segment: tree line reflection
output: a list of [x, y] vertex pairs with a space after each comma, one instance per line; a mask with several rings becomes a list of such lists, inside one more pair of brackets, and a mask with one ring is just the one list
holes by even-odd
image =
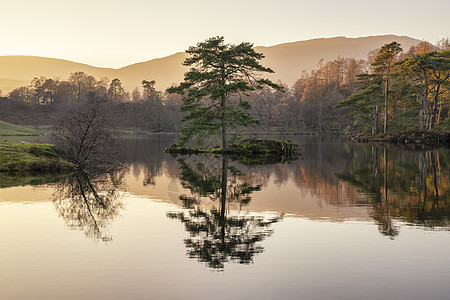
[[[450, 157], [450, 149], [420, 150], [407, 150], [394, 147], [378, 147], [365, 145], [343, 144], [340, 140], [336, 142], [321, 138], [303, 144], [303, 159], [287, 164], [278, 164], [259, 167], [251, 167], [239, 164], [240, 178], [252, 185], [263, 187], [272, 182], [281, 187], [291, 181], [302, 190], [318, 198], [322, 202], [335, 207], [367, 207], [371, 216], [378, 225], [381, 234], [395, 238], [399, 233], [399, 227], [394, 224], [398, 220], [410, 225], [417, 225], [432, 229], [449, 229], [448, 219], [449, 175], [450, 169], [448, 164]], [[182, 179], [184, 170], [181, 163], [174, 159], [161, 154], [160, 159], [154, 159], [152, 167], [148, 169], [145, 163], [136, 162], [135, 169], [153, 170], [150, 176], [161, 175]], [[212, 162], [205, 162], [203, 168]]]
[[379, 226], [380, 233], [393, 238], [399, 234], [399, 229], [392, 220], [397, 219], [412, 225], [418, 225], [432, 229], [449, 229], [450, 206], [448, 201], [449, 195], [449, 183], [448, 150], [400, 151], [394, 148], [373, 146], [360, 148], [352, 152], [353, 158], [349, 163], [348, 169], [344, 172], [337, 174], [340, 179], [351, 184], [367, 196], [367, 204], [372, 206], [372, 216]]

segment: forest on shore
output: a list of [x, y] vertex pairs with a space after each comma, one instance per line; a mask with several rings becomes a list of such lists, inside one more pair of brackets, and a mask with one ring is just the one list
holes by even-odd
[[[315, 70], [299, 74], [298, 80], [290, 87], [278, 81], [283, 90], [267, 88], [250, 92], [243, 96], [251, 105], [250, 114], [261, 122], [247, 129], [249, 132], [268, 133], [345, 133], [358, 132], [375, 134], [381, 132], [396, 131], [410, 129], [450, 129], [449, 81], [450, 71], [450, 40], [446, 38], [441, 40], [435, 45], [424, 41], [406, 51], [396, 42], [380, 46], [369, 53], [366, 60], [340, 57], [330, 61], [319, 61]], [[66, 79], [38, 77], [34, 78], [29, 85], [17, 88], [0, 98], [0, 120], [20, 125], [45, 126], [52, 126], [73, 107], [86, 101], [91, 95], [104, 99], [106, 111], [113, 115], [118, 128], [126, 130], [153, 132], [177, 132], [182, 126], [182, 113], [179, 109], [182, 104], [182, 96], [156, 90], [155, 81], [143, 79], [133, 91], [125, 91], [119, 79], [97, 78], [83, 72], [74, 72]]]

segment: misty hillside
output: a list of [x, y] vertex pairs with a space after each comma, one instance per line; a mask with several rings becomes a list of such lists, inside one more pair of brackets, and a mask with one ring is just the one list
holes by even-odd
[[[30, 56], [0, 56], [0, 88], [5, 94], [16, 87], [29, 84], [33, 77], [44, 76], [48, 78], [66, 78], [73, 72], [82, 71], [99, 78], [105, 76], [111, 79], [119, 78], [126, 89], [130, 91], [140, 84], [142, 80], [156, 80], [156, 89], [163, 90], [174, 83], [180, 82], [183, 78], [183, 74], [187, 69], [181, 65], [186, 55], [185, 53], [177, 53], [166, 57], [130, 65], [119, 69], [101, 68], [65, 60]], [[261, 64], [270, 67], [276, 72], [267, 76], [274, 81], [280, 80], [284, 83], [291, 85], [299, 78], [303, 70], [308, 72], [317, 67], [317, 63], [321, 58], [325, 62], [339, 57], [353, 57], [359, 59], [366, 59], [368, 52], [394, 40], [400, 43], [405, 51], [421, 41], [419, 40], [404, 36], [386, 35], [378, 36], [355, 38], [338, 37], [332, 38], [325, 38], [281, 44], [268, 47], [254, 47], [258, 52], [262, 52], [266, 57]]]

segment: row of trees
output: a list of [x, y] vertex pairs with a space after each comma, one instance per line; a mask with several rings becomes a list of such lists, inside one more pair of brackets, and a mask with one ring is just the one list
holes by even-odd
[[252, 107], [251, 114], [262, 121], [261, 126], [262, 131], [269, 131], [273, 130], [280, 131], [296, 132], [301, 131], [306, 132], [341, 131], [349, 122], [343, 113], [333, 108], [339, 101], [346, 98], [355, 91], [357, 86], [356, 75], [367, 69], [365, 60], [357, 60], [353, 58], [339, 58], [325, 63], [320, 61], [316, 70], [312, 70], [310, 73], [304, 72], [291, 88], [283, 85], [283, 91], [264, 89], [251, 93], [249, 101]]
[[90, 93], [105, 97], [109, 102], [114, 103], [127, 102], [131, 101], [138, 102], [146, 98], [155, 97], [157, 92], [154, 88], [155, 81], [142, 81], [144, 93], [143, 95], [137, 87], [131, 94], [124, 89], [120, 80], [116, 78], [111, 81], [105, 77], [98, 79], [83, 72], [74, 72], [66, 79], [40, 77], [36, 77], [32, 80], [30, 85], [20, 87], [13, 90], [9, 93], [9, 100], [18, 101], [46, 106], [67, 104], [85, 101]]
[[353, 125], [361, 131], [377, 134], [381, 130], [385, 133], [391, 130], [397, 130], [417, 128], [422, 129], [432, 129], [439, 125], [447, 127], [446, 121], [449, 115], [450, 59], [450, 44], [448, 39], [444, 39], [436, 46], [423, 42], [404, 53], [399, 43], [393, 42], [382, 46], [377, 52], [367, 72], [358, 74], [357, 79], [359, 84], [358, 91], [339, 103], [337, 107], [350, 109], [349, 116], [355, 121]]
[[[340, 57], [328, 62], [319, 61], [317, 68], [308, 73], [304, 72], [290, 88], [281, 82], [271, 86], [268, 82], [259, 82], [259, 88], [236, 92], [240, 88], [237, 81], [231, 84], [227, 98], [230, 103], [238, 103], [244, 111], [248, 111], [247, 121], [252, 123], [251, 132], [341, 132], [345, 130], [362, 131], [376, 133], [380, 131], [396, 130], [408, 128], [433, 128], [437, 126], [446, 126], [449, 113], [449, 39], [443, 39], [436, 46], [423, 42], [403, 53], [399, 43], [393, 42], [371, 52], [366, 61]], [[43, 111], [50, 114], [86, 100], [90, 93], [104, 98], [109, 108], [116, 116], [120, 126], [124, 128], [149, 130], [156, 132], [178, 131], [182, 125], [181, 118], [188, 112], [179, 112], [182, 105], [182, 96], [155, 90], [155, 81], [143, 80], [141, 88], [136, 88], [130, 93], [124, 89], [119, 79], [96, 78], [82, 72], [75, 72], [64, 80], [41, 77], [33, 79], [30, 85], [17, 88], [1, 101], [0, 105], [25, 105], [21, 110]], [[0, 117], [8, 122], [8, 116], [13, 115], [14, 109], [3, 109], [4, 114], [0, 113]], [[27, 120], [29, 124], [53, 119], [45, 117], [40, 118], [30, 113], [34, 118]], [[213, 38], [210, 42], [216, 42], [217, 46], [227, 46], [221, 39]], [[208, 97], [200, 93], [201, 101], [208, 102], [215, 94]], [[246, 51], [250, 51], [252, 45], [244, 42]], [[236, 124], [236, 119], [229, 118], [229, 125]], [[250, 77], [239, 82], [244, 84], [251, 81]], [[231, 48], [226, 51], [241, 51], [241, 48]], [[255, 61], [259, 60], [259, 54], [255, 52]], [[220, 129], [220, 124], [216, 124], [215, 131]], [[197, 45], [190, 50], [200, 50]], [[259, 123], [252, 122], [258, 118]], [[192, 89], [193, 84], [186, 89]], [[223, 99], [219, 95], [217, 100]]]
[[[109, 112], [114, 115], [119, 127], [155, 131], [176, 131], [180, 126], [180, 115], [179, 111], [180, 99], [177, 95], [166, 95], [155, 89], [155, 81], [142, 80], [142, 89], [136, 87], [131, 94], [124, 89], [120, 80], [116, 78], [111, 81], [107, 78], [98, 79], [83, 72], [74, 72], [66, 79], [54, 79], [42, 77], [34, 78], [30, 85], [20, 87], [11, 91], [7, 97], [2, 98], [0, 105], [3, 105], [3, 114], [0, 118], [16, 123], [22, 123], [42, 125], [52, 125], [53, 119], [58, 119], [58, 115], [87, 102], [94, 97], [107, 104]], [[29, 111], [30, 118], [25, 120], [14, 120], [14, 118], [19, 119], [18, 115], [23, 115], [25, 111]], [[45, 115], [42, 119], [39, 115]]]

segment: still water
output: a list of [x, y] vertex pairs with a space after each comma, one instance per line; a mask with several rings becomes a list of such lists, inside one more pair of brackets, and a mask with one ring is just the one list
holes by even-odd
[[0, 176], [0, 204], [0, 299], [383, 299], [448, 299], [450, 292], [450, 198], [450, 149], [416, 150], [350, 144], [338, 138], [296, 138], [303, 148], [303, 158], [290, 163], [259, 166], [251, 166], [222, 157], [196, 156], [176, 158], [164, 154], [163, 149], [175, 142], [172, 137], [126, 138], [124, 159], [126, 167], [103, 174], [75, 174], [52, 183], [20, 186]]

